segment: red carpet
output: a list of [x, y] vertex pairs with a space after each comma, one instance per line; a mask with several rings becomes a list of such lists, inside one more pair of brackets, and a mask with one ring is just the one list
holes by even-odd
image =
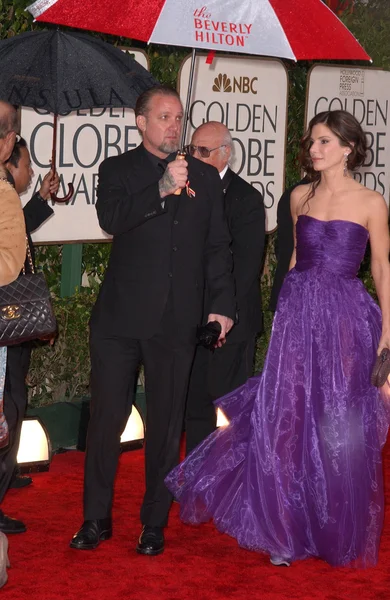
[[[55, 456], [49, 472], [34, 475], [34, 484], [25, 489], [9, 491], [3, 508], [9, 515], [23, 519], [28, 524], [28, 533], [9, 536], [11, 565], [8, 584], [0, 591], [1, 600], [223, 600], [229, 599], [268, 600], [390, 600], [390, 510], [388, 506], [378, 567], [362, 571], [332, 568], [320, 561], [314, 559], [294, 564], [291, 568], [275, 568], [270, 565], [267, 557], [240, 549], [234, 540], [217, 532], [211, 524], [195, 528], [181, 524], [178, 518], [178, 506], [174, 504], [169, 527], [166, 532], [166, 552], [159, 557], [147, 557], [136, 555], [134, 548], [140, 528], [138, 517], [143, 487], [143, 451], [133, 451], [122, 455], [117, 481], [114, 516], [114, 537], [93, 551], [75, 551], [68, 547], [69, 540], [82, 521], [81, 496], [82, 489], [83, 453], [71, 452]], [[390, 448], [388, 444], [386, 462], [388, 478], [387, 501], [390, 493]]]

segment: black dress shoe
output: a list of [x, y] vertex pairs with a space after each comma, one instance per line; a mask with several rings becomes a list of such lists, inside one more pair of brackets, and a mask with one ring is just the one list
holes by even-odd
[[6, 534], [16, 534], [25, 532], [27, 529], [25, 525], [22, 521], [14, 519], [6, 515], [0, 510], [0, 531]]
[[80, 530], [74, 535], [70, 544], [70, 548], [81, 549], [94, 549], [98, 546], [100, 542], [111, 538], [112, 534], [112, 518], [104, 518], [106, 519], [85, 520]]
[[32, 478], [28, 476], [16, 475], [11, 479], [9, 486], [9, 489], [13, 488], [16, 489], [20, 488], [25, 487], [33, 483], [33, 482]]
[[162, 527], [153, 527], [145, 525], [142, 530], [136, 549], [139, 554], [150, 555], [158, 555], [164, 551], [164, 535]]

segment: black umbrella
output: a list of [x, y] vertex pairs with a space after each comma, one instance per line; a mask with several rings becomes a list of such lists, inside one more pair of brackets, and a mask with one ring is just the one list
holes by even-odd
[[[54, 112], [54, 128], [52, 162], [53, 172], [56, 167], [56, 135], [58, 114], [66, 114], [74, 110], [98, 107], [127, 107], [134, 108], [137, 98], [142, 92], [159, 83], [147, 71], [128, 54], [113, 46], [89, 35], [76, 32], [64, 32], [57, 30], [27, 32], [0, 42], [0, 62], [1, 66], [0, 89], [0, 99], [13, 104]], [[74, 192], [70, 183], [69, 192], [62, 201], [68, 200]], [[54, 196], [53, 200], [60, 200]]]

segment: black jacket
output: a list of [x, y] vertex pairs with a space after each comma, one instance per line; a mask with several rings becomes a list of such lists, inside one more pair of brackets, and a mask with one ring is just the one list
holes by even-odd
[[291, 192], [299, 185], [308, 183], [308, 180], [304, 178], [286, 190], [282, 195], [279, 201], [277, 211], [277, 236], [275, 248], [277, 263], [271, 294], [269, 308], [271, 311], [275, 311], [280, 290], [282, 286], [285, 277], [288, 271], [291, 258], [294, 248], [294, 241], [293, 224], [290, 203]]
[[231, 246], [234, 266], [233, 270], [237, 303], [238, 321], [226, 338], [228, 344], [235, 343], [247, 340], [251, 335], [261, 332], [263, 324], [260, 279], [265, 240], [265, 210], [262, 196], [259, 191], [229, 169], [221, 180], [225, 193], [225, 212], [232, 241]]
[[101, 228], [113, 236], [111, 255], [103, 283], [91, 317], [91, 326], [111, 335], [143, 339], [151, 338], [158, 328], [170, 291], [179, 328], [185, 336], [194, 339], [197, 326], [202, 318], [205, 281], [210, 289], [209, 311], [234, 318], [235, 306], [231, 254], [229, 248], [230, 238], [223, 210], [223, 199], [219, 177], [215, 169], [189, 156], [185, 157], [189, 165], [189, 186], [196, 194], [192, 198], [184, 189], [180, 196], [167, 196], [162, 206], [158, 185], [161, 174], [142, 145], [117, 157], [107, 158], [100, 166], [96, 208]]
[[49, 206], [47, 201], [43, 200], [37, 192], [31, 198], [27, 204], [23, 208], [27, 234], [30, 250], [34, 264], [35, 264], [35, 255], [34, 246], [30, 235], [54, 213], [53, 209]]

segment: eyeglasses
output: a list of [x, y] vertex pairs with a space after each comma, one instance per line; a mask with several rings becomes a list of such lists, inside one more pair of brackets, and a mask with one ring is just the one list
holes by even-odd
[[223, 144], [219, 146], [211, 149], [204, 146], [201, 146], [189, 145], [185, 147], [186, 152], [192, 156], [194, 156], [196, 152], [198, 152], [201, 158], [209, 158], [212, 151], [228, 146], [225, 144]]

